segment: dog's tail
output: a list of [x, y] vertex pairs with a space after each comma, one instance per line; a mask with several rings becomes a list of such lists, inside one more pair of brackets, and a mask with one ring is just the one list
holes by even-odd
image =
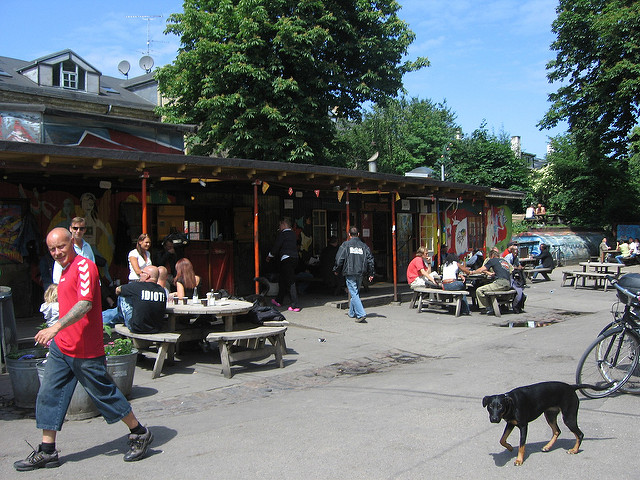
[[571, 386], [575, 390], [584, 389], [588, 389], [598, 391], [602, 391], [606, 390], [610, 388], [618, 382], [613, 381], [606, 384], [598, 386], [593, 385], [589, 384], [576, 384]]

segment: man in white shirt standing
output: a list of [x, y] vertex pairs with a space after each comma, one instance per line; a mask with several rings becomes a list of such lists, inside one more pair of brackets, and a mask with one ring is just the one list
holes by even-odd
[[[72, 237], [74, 249], [78, 255], [82, 256], [89, 259], [95, 263], [95, 257], [91, 245], [83, 239], [83, 237], [86, 231], [86, 220], [82, 217], [74, 217], [71, 221], [71, 226], [69, 227]], [[54, 264], [52, 277], [53, 283], [58, 284], [62, 272], [62, 268], [59, 263], [55, 262]]]

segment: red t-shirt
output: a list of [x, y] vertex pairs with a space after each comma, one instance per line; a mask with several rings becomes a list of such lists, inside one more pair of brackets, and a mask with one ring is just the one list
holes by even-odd
[[420, 275], [420, 269], [426, 269], [424, 261], [422, 257], [416, 256], [410, 263], [407, 268], [407, 283], [410, 284]]
[[87, 300], [92, 302], [92, 308], [88, 313], [75, 323], [59, 331], [55, 338], [56, 343], [62, 353], [75, 358], [93, 358], [104, 356], [104, 351], [101, 294], [98, 271], [96, 265], [90, 260], [77, 254], [72, 263], [63, 270], [58, 287], [59, 314], [60, 318], [67, 314], [72, 307], [81, 300]]

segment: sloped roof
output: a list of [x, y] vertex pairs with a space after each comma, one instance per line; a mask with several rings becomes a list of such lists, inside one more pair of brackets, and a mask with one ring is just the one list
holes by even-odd
[[[0, 69], [10, 76], [0, 75], [0, 101], [3, 101], [3, 92], [10, 92], [82, 102], [88, 102], [103, 105], [116, 105], [121, 107], [134, 108], [151, 112], [156, 108], [153, 103], [130, 91], [127, 87], [146, 82], [153, 78], [153, 74], [148, 74], [130, 79], [113, 77], [105, 75], [100, 75], [100, 94], [95, 94], [57, 87], [38, 85], [20, 72], [42, 59], [30, 62], [0, 55]], [[63, 52], [40, 58], [49, 59]]]

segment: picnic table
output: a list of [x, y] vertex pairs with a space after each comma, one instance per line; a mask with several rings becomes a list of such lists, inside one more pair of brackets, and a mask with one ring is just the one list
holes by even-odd
[[532, 269], [536, 264], [539, 260], [539, 259], [532, 257], [527, 257], [525, 258], [519, 258], [519, 263], [526, 269]]
[[193, 304], [191, 299], [187, 299], [187, 304], [181, 304], [167, 303], [166, 312], [168, 316], [168, 331], [173, 332], [176, 330], [176, 317], [183, 316], [214, 315], [223, 319], [225, 332], [234, 330], [234, 322], [237, 315], [248, 313], [254, 305], [250, 302], [240, 300], [226, 299], [216, 300], [214, 305], [203, 305], [201, 300], [207, 299], [200, 299], [199, 303]]
[[176, 317], [183, 316], [214, 315], [223, 318], [225, 332], [231, 332], [234, 327], [234, 322], [237, 315], [247, 313], [253, 308], [253, 304], [245, 301], [224, 299], [225, 300], [216, 300], [214, 305], [208, 305], [205, 298], [194, 304], [191, 299], [186, 299], [187, 303], [175, 304], [171, 298], [165, 309], [169, 320], [165, 331], [156, 333], [139, 333], [131, 332], [125, 325], [116, 325], [116, 332], [137, 342], [148, 342], [158, 344], [158, 353], [153, 367], [152, 378], [157, 378], [161, 373], [165, 359], [173, 360], [176, 347], [179, 343], [197, 340], [204, 340], [212, 332], [211, 328], [188, 325], [178, 329]]
[[571, 280], [571, 284], [575, 289], [578, 285], [578, 281], [581, 280], [581, 284], [584, 288], [587, 279], [592, 279], [594, 282], [594, 288], [598, 288], [599, 286], [603, 286], [606, 293], [609, 281], [606, 277], [618, 277], [621, 271], [625, 266], [624, 264], [605, 262], [581, 262], [578, 264], [582, 267], [581, 271], [563, 271], [562, 287], [567, 280]]
[[[579, 265], [582, 266], [582, 272], [589, 272], [592, 268], [594, 272], [601, 273], [609, 274], [619, 276], [621, 269], [625, 267], [624, 264], [608, 262], [580, 262]], [[613, 272], [615, 269], [615, 275]]]

